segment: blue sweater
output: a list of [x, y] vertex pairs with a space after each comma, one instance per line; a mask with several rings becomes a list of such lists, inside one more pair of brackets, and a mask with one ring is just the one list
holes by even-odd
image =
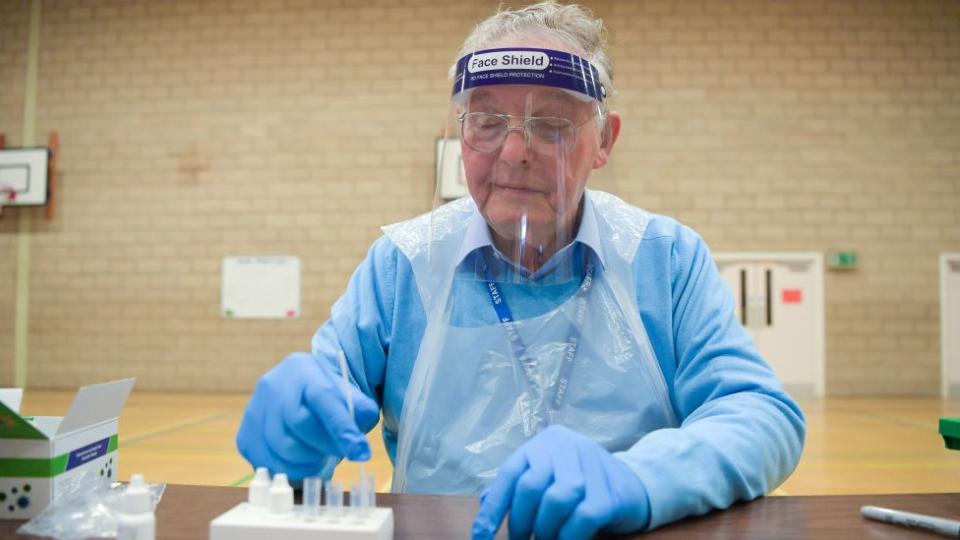
[[[689, 228], [664, 216], [652, 215], [633, 262], [641, 318], [667, 384], [670, 400], [681, 426], [649, 433], [626, 451], [616, 453], [642, 480], [650, 497], [650, 529], [678, 519], [760, 496], [778, 486], [794, 469], [801, 455], [805, 432], [804, 416], [756, 350], [751, 337], [734, 317], [733, 296], [719, 274], [703, 239]], [[332, 306], [331, 317], [313, 337], [313, 355], [336, 366], [340, 349], [346, 354], [354, 383], [383, 407], [383, 437], [391, 460], [396, 457], [397, 434], [404, 397], [427, 321], [410, 262], [392, 241], [384, 237], [377, 240], [353, 275], [344, 295]], [[477, 311], [493, 313], [487, 296], [477, 295]]]

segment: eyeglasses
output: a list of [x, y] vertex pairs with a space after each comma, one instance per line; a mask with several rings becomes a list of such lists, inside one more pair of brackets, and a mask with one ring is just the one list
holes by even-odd
[[[597, 112], [579, 124], [575, 124], [568, 119], [555, 117], [534, 117], [482, 112], [463, 113], [459, 118], [461, 138], [468, 147], [478, 152], [485, 153], [495, 152], [502, 146], [510, 131], [519, 131], [523, 134], [525, 146], [541, 154], [555, 154], [559, 151], [566, 154], [573, 150], [579, 129], [596, 117]], [[511, 119], [522, 120], [520, 124], [511, 126]]]

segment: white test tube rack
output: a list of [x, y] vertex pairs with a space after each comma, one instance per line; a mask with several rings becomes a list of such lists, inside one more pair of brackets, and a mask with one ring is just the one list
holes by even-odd
[[[293, 505], [293, 492], [287, 481], [286, 475], [278, 474], [271, 480], [266, 469], [259, 469], [249, 488], [248, 501], [234, 507], [210, 522], [209, 540], [260, 540], [264, 538], [280, 537], [286, 540], [303, 540], [321, 538], [328, 540], [391, 540], [393, 536], [393, 515], [391, 508], [375, 507], [374, 477], [364, 475], [354, 487], [349, 506], [345, 506], [342, 485], [337, 482], [321, 482], [318, 477], [304, 480], [303, 505]], [[326, 496], [321, 505], [321, 485]]]

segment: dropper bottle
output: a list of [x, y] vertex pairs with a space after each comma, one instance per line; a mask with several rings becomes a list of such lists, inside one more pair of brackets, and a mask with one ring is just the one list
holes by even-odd
[[253, 507], [260, 509], [266, 508], [268, 505], [271, 480], [267, 467], [258, 467], [253, 478], [248, 487], [248, 503]]
[[155, 540], [155, 518], [150, 491], [141, 474], [134, 474], [123, 493], [120, 504], [120, 511], [117, 515], [117, 540]]

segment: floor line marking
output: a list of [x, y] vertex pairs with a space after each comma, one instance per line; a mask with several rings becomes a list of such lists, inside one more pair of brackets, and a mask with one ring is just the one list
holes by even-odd
[[165, 434], [189, 427], [191, 427], [229, 416], [229, 412], [216, 414], [192, 418], [150, 430], [123, 437], [119, 439], [118, 446], [130, 446], [156, 436]]
[[229, 487], [239, 487], [251, 480], [255, 475], [252, 473], [247, 475], [232, 483], [228, 484]]

